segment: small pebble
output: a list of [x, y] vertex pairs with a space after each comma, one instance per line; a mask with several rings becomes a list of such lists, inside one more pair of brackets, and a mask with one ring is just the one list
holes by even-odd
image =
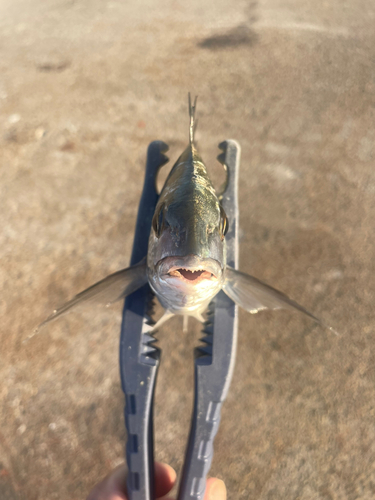
[[46, 130], [42, 127], [38, 127], [35, 131], [35, 139], [39, 140], [46, 135]]
[[18, 428], [17, 430], [17, 434], [22, 435], [26, 430], [26, 426], [25, 424], [21, 424]]
[[20, 121], [21, 117], [20, 115], [15, 113], [15, 114], [10, 115], [8, 118], [8, 123], [13, 124], [18, 123]]

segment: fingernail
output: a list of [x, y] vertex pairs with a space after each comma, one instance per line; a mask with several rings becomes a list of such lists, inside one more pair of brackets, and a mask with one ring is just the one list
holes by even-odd
[[216, 479], [216, 480], [210, 491], [210, 500], [226, 500], [227, 496], [227, 492], [225, 484], [222, 480], [218, 479]]

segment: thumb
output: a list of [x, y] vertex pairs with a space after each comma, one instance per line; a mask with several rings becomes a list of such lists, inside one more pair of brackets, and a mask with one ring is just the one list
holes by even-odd
[[206, 490], [204, 500], [227, 500], [227, 492], [225, 484], [221, 479], [215, 478], [209, 478], [207, 482]]

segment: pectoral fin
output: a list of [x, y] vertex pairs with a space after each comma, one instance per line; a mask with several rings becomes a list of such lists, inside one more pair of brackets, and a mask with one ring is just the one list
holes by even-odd
[[273, 310], [280, 309], [298, 310], [313, 319], [324, 328], [327, 328], [337, 335], [337, 332], [323, 321], [281, 292], [264, 283], [256, 278], [228, 267], [226, 268], [226, 277], [223, 289], [226, 294], [236, 303], [249, 312], [254, 314], [261, 310], [269, 309]]
[[117, 272], [108, 276], [77, 295], [57, 309], [34, 330], [34, 334], [43, 326], [66, 313], [71, 311], [75, 307], [82, 304], [98, 304], [109, 305], [132, 293], [142, 286], [147, 282], [146, 265], [146, 261], [144, 260], [135, 265]]

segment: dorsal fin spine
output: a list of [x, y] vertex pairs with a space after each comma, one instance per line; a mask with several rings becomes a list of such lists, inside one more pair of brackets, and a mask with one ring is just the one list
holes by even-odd
[[198, 96], [196, 96], [194, 100], [194, 104], [192, 105], [191, 101], [191, 97], [190, 93], [188, 93], [189, 113], [190, 120], [189, 135], [189, 141], [192, 146], [194, 142], [194, 135], [195, 117], [195, 113], [197, 100]]

